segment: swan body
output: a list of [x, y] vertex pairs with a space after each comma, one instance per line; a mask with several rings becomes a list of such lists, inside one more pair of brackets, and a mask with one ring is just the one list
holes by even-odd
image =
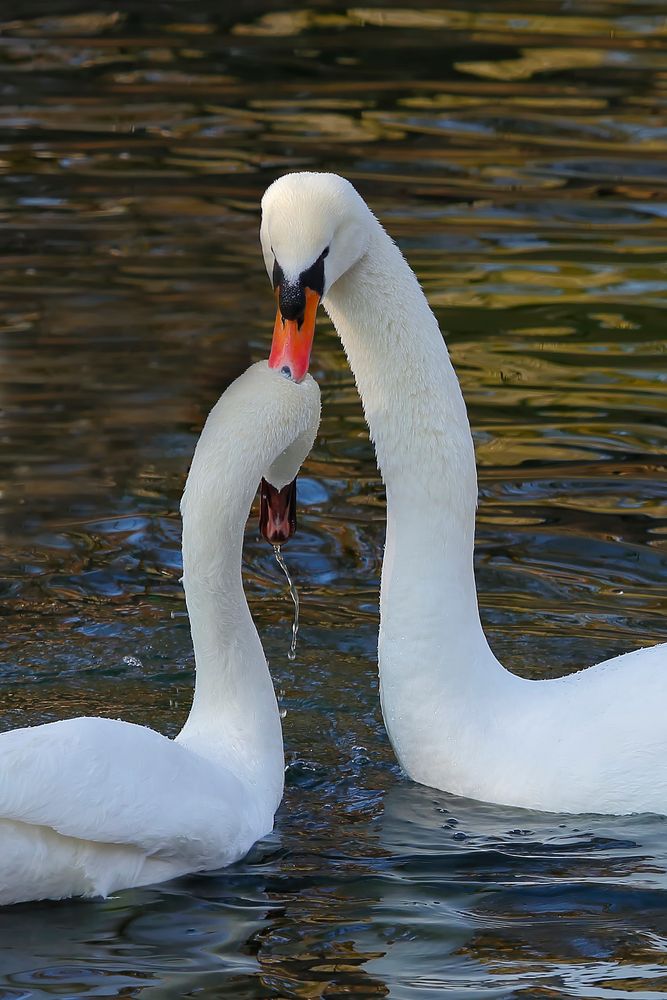
[[359, 390], [387, 494], [387, 531], [381, 583], [378, 657], [382, 711], [390, 741], [405, 772], [416, 781], [470, 798], [548, 811], [622, 813], [642, 811], [667, 812], [667, 644], [638, 650], [554, 680], [524, 680], [505, 669], [490, 649], [479, 618], [473, 561], [477, 485], [474, 449], [463, 396], [438, 325], [410, 266], [352, 186], [334, 174], [296, 173], [279, 178], [264, 194], [261, 240], [269, 274], [276, 260], [287, 281], [298, 282], [326, 247], [321, 300], [340, 337]]
[[32, 899], [105, 896], [117, 889], [165, 880], [184, 873], [222, 867], [243, 857], [255, 841], [272, 830], [274, 813], [282, 797], [284, 765], [280, 716], [266, 660], [243, 593], [241, 570], [243, 530], [261, 475], [279, 489], [292, 480], [312, 445], [319, 421], [319, 389], [310, 376], [298, 385], [259, 363], [237, 378], [211, 411], [196, 448], [183, 497], [183, 579], [195, 653], [196, 681], [192, 709], [182, 731], [173, 741], [146, 727], [106, 718], [77, 718], [3, 733], [0, 738], [0, 905]]

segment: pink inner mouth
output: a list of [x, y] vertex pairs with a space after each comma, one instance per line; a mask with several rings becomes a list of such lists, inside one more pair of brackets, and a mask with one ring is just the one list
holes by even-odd
[[292, 482], [279, 490], [262, 478], [260, 488], [260, 506], [259, 523], [260, 531], [265, 540], [274, 546], [284, 544], [289, 540], [296, 531], [297, 523], [297, 502], [296, 477]]

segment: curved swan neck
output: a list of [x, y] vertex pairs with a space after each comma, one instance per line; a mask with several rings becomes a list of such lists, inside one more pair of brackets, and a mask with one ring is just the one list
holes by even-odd
[[[312, 379], [297, 387], [260, 363], [252, 367], [230, 386], [210, 413], [195, 450], [181, 505], [183, 521], [183, 579], [197, 670], [192, 710], [178, 739], [203, 755], [231, 766], [254, 787], [263, 788], [263, 797], [275, 810], [282, 793], [284, 764], [281, 725], [274, 689], [260, 641], [245, 599], [241, 570], [244, 529], [261, 475], [288, 475], [291, 481], [313, 442], [319, 416], [319, 391]], [[272, 479], [280, 487], [284, 482]]]
[[231, 767], [254, 786], [269, 787], [277, 804], [281, 795], [284, 769], [281, 725], [274, 690], [259, 637], [251, 617], [242, 584], [242, 551], [244, 528], [261, 473], [261, 464], [249, 461], [229, 436], [220, 442], [215, 431], [216, 412], [214, 408], [200, 439], [188, 478], [183, 503], [183, 581], [196, 665], [195, 689], [191, 711], [179, 739], [198, 752]]
[[[473, 567], [474, 528], [477, 488], [474, 448], [461, 389], [437, 323], [416, 278], [396, 246], [369, 211], [370, 240], [364, 257], [334, 284], [323, 303], [341, 339], [356, 380], [387, 493], [387, 538], [382, 577], [380, 658], [388, 642], [404, 643], [412, 661], [416, 651], [423, 649], [426, 661], [417, 668], [425, 672], [442, 669], [442, 663], [434, 663], [433, 650], [442, 646], [451, 651], [452, 668], [468, 671], [471, 664], [487, 665], [491, 656], [479, 619]], [[382, 670], [413, 670], [414, 663], [403, 663], [397, 655], [394, 663], [381, 662]]]

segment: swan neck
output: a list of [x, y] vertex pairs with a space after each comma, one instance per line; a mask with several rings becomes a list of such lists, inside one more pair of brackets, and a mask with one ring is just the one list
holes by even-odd
[[263, 466], [262, 457], [235, 453], [232, 434], [227, 434], [227, 448], [220, 449], [218, 434], [207, 437], [205, 428], [195, 453], [182, 504], [183, 583], [195, 657], [195, 690], [190, 714], [178, 739], [194, 750], [233, 769], [276, 807], [282, 794], [284, 766], [281, 724], [274, 689], [258, 633], [252, 620], [242, 584], [242, 550], [244, 529]]
[[477, 491], [474, 449], [464, 400], [439, 327], [416, 278], [400, 251], [371, 215], [371, 235], [366, 255], [331, 288], [324, 304], [338, 332], [356, 380], [387, 495], [387, 536], [381, 588], [381, 644], [392, 638], [413, 652], [430, 640], [431, 646], [458, 643], [462, 659], [480, 661], [475, 652], [488, 649], [479, 618], [473, 566], [474, 529]]

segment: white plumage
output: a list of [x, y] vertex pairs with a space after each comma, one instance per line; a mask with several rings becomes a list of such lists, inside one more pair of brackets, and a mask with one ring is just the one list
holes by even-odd
[[240, 569], [243, 529], [261, 475], [280, 488], [294, 478], [315, 437], [319, 420], [319, 389], [310, 377], [298, 386], [260, 362], [233, 383], [212, 410], [199, 441], [188, 478], [183, 504], [184, 583], [195, 649], [196, 689], [191, 713], [181, 733], [173, 741], [148, 728], [105, 718], [79, 718], [11, 731], [0, 736], [0, 905], [32, 899], [106, 895], [116, 889], [164, 880], [186, 872], [220, 867], [240, 859], [257, 839], [271, 831], [274, 814], [282, 796], [284, 763], [279, 712], [265, 658], [243, 594]]
[[473, 567], [473, 549], [477, 487], [474, 451], [464, 400], [437, 322], [410, 267], [353, 187], [335, 174], [298, 173], [278, 179], [263, 198], [262, 245], [269, 275], [275, 256], [284, 274], [300, 275], [327, 249], [323, 303], [337, 330], [354, 373], [387, 492], [387, 536], [381, 583], [379, 661], [382, 710], [390, 739], [404, 771], [416, 781], [473, 798], [551, 811], [624, 813], [639, 811], [667, 812], [667, 645], [642, 649], [557, 680], [527, 681], [506, 671], [490, 649], [480, 623]]

